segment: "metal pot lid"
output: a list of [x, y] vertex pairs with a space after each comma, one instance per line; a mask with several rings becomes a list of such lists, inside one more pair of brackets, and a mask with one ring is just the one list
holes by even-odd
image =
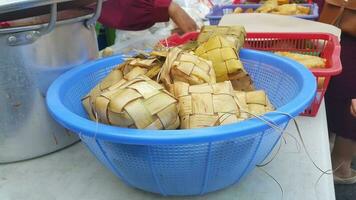
[[21, 10], [31, 8], [49, 5], [55, 3], [60, 3], [69, 1], [73, 1], [71, 0], [0, 0], [0, 13], [4, 13]]
[[[0, 29], [5, 28], [17, 27], [21, 27], [28, 26], [45, 24], [49, 23], [50, 19], [50, 14], [45, 14], [47, 15], [42, 15], [15, 20], [3, 22], [0, 22]], [[86, 16], [93, 14], [94, 11], [89, 9], [72, 9], [68, 10], [63, 10], [58, 12], [57, 15], [57, 22], [70, 19]]]
[[[66, 22], [86, 18], [83, 24], [85, 26], [89, 29], [93, 30], [93, 27], [100, 16], [103, 0], [78, 0], [74, 1], [64, 0], [59, 1], [57, 0], [47, 0], [46, 2], [51, 4], [44, 5], [37, 7], [31, 7], [29, 8], [24, 6], [22, 10], [16, 10], [12, 11], [6, 10], [6, 13], [0, 13], [0, 23], [7, 23], [6, 27], [0, 27], [0, 33], [12, 33], [7, 39], [8, 45], [15, 46], [33, 43], [40, 37], [49, 33], [56, 27], [57, 22]], [[89, 10], [74, 10], [80, 8], [88, 8], [92, 3], [96, 3], [95, 8], [95, 13], [92, 15], [86, 15]], [[66, 7], [72, 9], [72, 11], [64, 12], [63, 11]], [[41, 4], [33, 4], [30, 6], [37, 6]], [[7, 0], [0, 0], [0, 4], [5, 1]], [[49, 12], [50, 16], [46, 16]], [[44, 2], [43, 0], [37, 2]], [[37, 9], [38, 12], [33, 11]], [[47, 22], [49, 24], [42, 24]], [[15, 0], [18, 2], [21, 0]], [[32, 3], [35, 0], [31, 0]], [[61, 10], [61, 6], [63, 6]], [[90, 18], [86, 17], [90, 16]], [[9, 24], [14, 23], [16, 24]], [[41, 24], [43, 25], [36, 25]]]
[[[79, 9], [88, 8], [88, 6], [92, 4], [94, 5], [99, 0], [0, 0], [0, 22], [16, 20], [26, 18], [49, 14], [51, 9], [51, 5], [57, 4], [57, 10], [60, 11], [70, 9]], [[91, 6], [94, 7], [96, 6]]]

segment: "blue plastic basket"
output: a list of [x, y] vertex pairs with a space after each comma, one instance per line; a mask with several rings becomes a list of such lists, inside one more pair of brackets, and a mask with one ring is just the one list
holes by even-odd
[[[184, 130], [142, 130], [123, 128], [100, 124], [90, 121], [81, 103], [81, 98], [87, 94], [99, 81], [109, 73], [112, 68], [123, 61], [120, 56], [114, 56], [89, 63], [65, 73], [52, 84], [48, 91], [47, 102], [50, 113], [63, 126], [78, 134], [82, 140], [97, 158], [108, 168], [123, 181], [129, 185], [143, 190], [164, 195], [198, 195], [218, 190], [238, 182], [252, 170], [255, 166], [263, 161], [273, 148], [280, 137], [280, 133], [260, 120], [255, 118], [235, 124], [207, 128]], [[242, 49], [240, 55], [246, 69], [250, 74], [257, 88], [265, 89], [269, 96], [272, 103], [279, 111], [288, 113], [293, 116], [298, 116], [312, 101], [316, 91], [316, 84], [315, 77], [303, 66], [291, 60], [282, 58], [269, 53], [252, 50]], [[270, 113], [264, 116], [284, 130], [289, 120], [287, 116], [275, 113]]]
[[[238, 7], [242, 8], [244, 10], [251, 8], [255, 10], [263, 4], [233, 4], [231, 5], [218, 5], [213, 7], [206, 17], [209, 21], [211, 26], [212, 25], [218, 25], [223, 15], [233, 13], [234, 10]], [[318, 11], [319, 9], [317, 3], [312, 3], [314, 4], [297, 4], [303, 6], [310, 7], [312, 12], [308, 15], [292, 15], [292, 16], [304, 19], [311, 20], [315, 20], [319, 17]]]

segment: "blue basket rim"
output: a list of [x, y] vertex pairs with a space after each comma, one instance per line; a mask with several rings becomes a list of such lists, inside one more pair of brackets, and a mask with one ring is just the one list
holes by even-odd
[[[125, 128], [107, 125], [95, 122], [83, 117], [77, 115], [64, 106], [59, 95], [66, 85], [77, 78], [74, 78], [80, 74], [94, 72], [102, 66], [109, 62], [118, 64], [117, 60], [122, 60], [122, 56], [118, 55], [89, 62], [66, 72], [54, 81], [48, 90], [46, 102], [49, 112], [56, 121], [65, 127], [79, 135], [83, 135], [113, 142], [129, 144], [138, 144], [142, 145], [155, 144], [184, 144], [209, 142], [230, 139], [263, 131], [271, 127], [258, 119], [254, 118], [237, 123], [214, 127], [180, 130], [144, 130]], [[316, 93], [316, 83], [315, 78], [310, 71], [300, 64], [292, 60], [275, 55], [271, 53], [248, 49], [241, 49], [240, 56], [243, 60], [244, 55], [254, 54], [254, 57], [262, 57], [267, 59], [271, 59], [275, 62], [279, 62], [283, 63], [291, 69], [299, 78], [304, 80], [302, 84], [301, 90], [294, 99], [285, 105], [277, 109], [277, 111], [288, 113], [294, 117], [303, 112], [306, 107], [310, 105], [314, 98]], [[290, 121], [288, 116], [271, 112], [263, 116], [276, 124], [280, 124]]]
[[[263, 4], [232, 4], [230, 5], [215, 5], [205, 17], [206, 19], [211, 20], [219, 20], [224, 16], [222, 15], [214, 15], [214, 9], [234, 8], [238, 7], [245, 8], [257, 8]], [[319, 16], [319, 8], [317, 4], [318, 3], [313, 3], [309, 4], [299, 4], [297, 5], [307, 6], [312, 8], [312, 10], [311, 14], [307, 15], [291, 15], [289, 16], [305, 19], [317, 19]]]

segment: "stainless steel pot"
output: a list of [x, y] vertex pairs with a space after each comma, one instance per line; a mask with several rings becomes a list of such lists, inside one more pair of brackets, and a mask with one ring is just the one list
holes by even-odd
[[[0, 29], [0, 163], [4, 163], [28, 159], [52, 152], [67, 146], [79, 140], [49, 117], [45, 103], [45, 94], [48, 87], [53, 80], [61, 74], [77, 65], [88, 61], [97, 58], [98, 54], [98, 50], [95, 30], [93, 25], [97, 19], [100, 13], [100, 6], [97, 7], [97, 13], [93, 15], [87, 15], [57, 22], [57, 5], [52, 3], [50, 19], [48, 24], [37, 25], [12, 28]], [[97, 5], [101, 4], [101, 0]]]

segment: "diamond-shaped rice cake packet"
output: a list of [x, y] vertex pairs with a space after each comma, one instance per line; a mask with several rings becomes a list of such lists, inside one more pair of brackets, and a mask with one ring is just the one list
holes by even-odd
[[236, 26], [219, 26], [210, 25], [206, 26], [203, 26], [197, 40], [199, 44], [206, 42], [208, 39], [217, 35], [223, 36], [226, 39], [235, 47], [238, 52], [241, 47], [243, 47], [246, 36], [246, 31], [244, 27], [242, 26], [234, 25]]
[[82, 103], [91, 120], [96, 120], [96, 117], [93, 108], [93, 106], [95, 102], [96, 97], [106, 90], [111, 86], [119, 82], [123, 79], [123, 75], [121, 71], [117, 68], [114, 68], [109, 74], [108, 76], [107, 76], [89, 92], [86, 96], [82, 98]]
[[[252, 115], [262, 115], [268, 112], [275, 110], [273, 106], [270, 102], [266, 93], [262, 90], [258, 90], [256, 91], [250, 91], [246, 92], [242, 91], [235, 91], [235, 93], [240, 103], [241, 110], [241, 115], [245, 117], [255, 117]], [[247, 115], [243, 114], [242, 113], [247, 113]]]
[[235, 89], [243, 90], [248, 91], [252, 90], [254, 88], [252, 82], [251, 78], [249, 77], [237, 55], [236, 49], [231, 42], [230, 42], [223, 37], [218, 35], [210, 38], [205, 42], [200, 45], [195, 51], [197, 55], [205, 59], [212, 61], [216, 76], [217, 82], [221, 82], [229, 80], [233, 81], [237, 80], [233, 85]]
[[212, 66], [212, 62], [199, 57], [192, 52], [185, 52], [178, 48], [174, 48], [170, 50], [170, 51], [164, 64], [159, 79], [164, 83], [167, 88], [170, 88], [173, 83], [178, 81], [183, 82], [189, 83], [190, 85], [194, 85], [206, 83], [216, 83], [216, 80], [214, 68]]
[[194, 85], [190, 86], [189, 84], [182, 82], [177, 82], [173, 84], [173, 92], [179, 103], [179, 114], [181, 121], [181, 129], [197, 128], [208, 127], [226, 124], [240, 121], [240, 111], [239, 104], [229, 80], [221, 83]]
[[98, 121], [104, 123], [124, 127], [144, 129], [174, 129], [178, 127], [180, 123], [178, 112], [178, 103], [176, 98], [165, 90], [162, 86], [144, 75], [139, 75], [139, 76], [116, 87], [111, 87], [105, 92], [96, 98], [95, 105], [95, 110], [97, 113]]

